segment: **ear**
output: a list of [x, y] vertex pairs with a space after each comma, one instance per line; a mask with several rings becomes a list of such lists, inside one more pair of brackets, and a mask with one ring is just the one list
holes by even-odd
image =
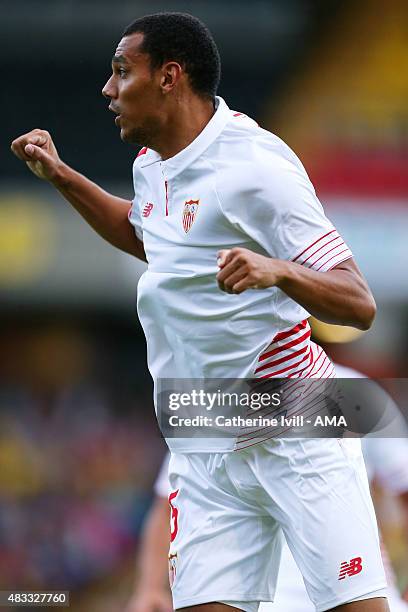
[[176, 62], [166, 62], [162, 67], [162, 73], [160, 83], [163, 93], [168, 93], [173, 90], [180, 80], [184, 72], [183, 68]]

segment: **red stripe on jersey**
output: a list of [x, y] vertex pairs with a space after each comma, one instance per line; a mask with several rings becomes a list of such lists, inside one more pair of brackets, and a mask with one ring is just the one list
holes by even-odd
[[[328, 359], [327, 354], [326, 356], [323, 350], [322, 350], [320, 354], [318, 359], [314, 365], [313, 369], [312, 370], [307, 376], [307, 378], [311, 378], [312, 376], [317, 377], [317, 375], [328, 361]], [[317, 370], [315, 369], [318, 361], [324, 354], [324, 358], [321, 363], [318, 369]]]
[[317, 365], [323, 356], [324, 359], [325, 354], [322, 348], [320, 346], [320, 351], [318, 354], [316, 359], [314, 359], [312, 365], [311, 363], [311, 368], [307, 374], [305, 374], [305, 378], [307, 378], [311, 377]]
[[335, 259], [340, 255], [344, 253], [348, 253], [348, 255], [340, 260], [341, 261], [336, 261], [330, 266], [329, 270], [352, 257], [352, 255], [348, 248], [346, 248], [330, 258], [315, 271], [319, 271], [321, 268], [334, 259]]
[[316, 244], [337, 230], [334, 229], [333, 230], [325, 234], [325, 235], [318, 239], [301, 252], [300, 254], [295, 257], [292, 261], [295, 262], [311, 248]]
[[[277, 333], [271, 342], [258, 358], [258, 366], [253, 374], [256, 375], [265, 370], [270, 370], [289, 360], [295, 360], [309, 350], [311, 331], [307, 320], [305, 319], [290, 329]], [[296, 362], [283, 369], [270, 373], [267, 377], [291, 370], [297, 367], [300, 362]], [[276, 359], [270, 359], [277, 355], [280, 356]], [[278, 343], [287, 340], [281, 344]], [[304, 343], [304, 346], [298, 346]]]
[[[302, 263], [302, 265], [305, 265], [308, 260], [328, 245], [334, 241], [339, 240], [341, 241], [341, 244], [343, 242], [340, 236], [338, 235], [336, 236], [321, 246], [307, 257]], [[310, 267], [314, 265], [312, 264], [310, 264], [312, 265], [307, 267]]]
[[264, 379], [271, 378], [289, 371], [296, 367], [309, 358], [310, 352], [306, 355], [300, 360], [294, 364], [280, 370], [272, 372], [272, 373], [259, 377], [260, 380]]
[[307, 338], [311, 336], [311, 330], [308, 330], [307, 332], [298, 338], [280, 346], [272, 350], [262, 354], [259, 358], [259, 361], [262, 361], [277, 354], [294, 346], [302, 342]]
[[[330, 253], [340, 247], [345, 246], [343, 241], [341, 241], [341, 243], [324, 252], [321, 256], [308, 266], [306, 267], [310, 268], [314, 268], [312, 267], [323, 258]], [[324, 263], [319, 267], [323, 267], [325, 265]], [[335, 254], [334, 257], [336, 256]]]
[[233, 114], [234, 117], [242, 116], [245, 114], [238, 112]]
[[321, 374], [321, 378], [324, 378], [327, 371], [330, 367], [333, 367], [331, 363], [328, 359], [327, 357], [327, 363], [326, 367]]
[[137, 155], [137, 158], [147, 153], [148, 149], [147, 147], [143, 147], [139, 152]]
[[168, 183], [166, 179], [165, 184], [165, 214], [167, 217], [169, 213], [168, 208]]
[[306, 346], [292, 353], [290, 353], [278, 359], [266, 363], [259, 367], [255, 370], [255, 374], [259, 372], [276, 366], [289, 360], [299, 356], [309, 349], [307, 344]]
[[[285, 389], [285, 408], [289, 407], [289, 417], [301, 415], [309, 419], [320, 412], [326, 401], [326, 393], [320, 394], [320, 384], [316, 387], [314, 383], [310, 390], [305, 379], [313, 377], [321, 379], [322, 384], [324, 379], [331, 379], [335, 374], [333, 365], [321, 347], [311, 342], [305, 347], [309, 352], [293, 364], [280, 370], [261, 376], [256, 376], [257, 380], [269, 379], [275, 377], [279, 377], [292, 380]], [[293, 426], [271, 427], [267, 425], [253, 428], [241, 428], [242, 433], [237, 438], [234, 450], [237, 451], [266, 441], [272, 438], [283, 435], [286, 431], [291, 430]], [[265, 417], [274, 413], [269, 411], [259, 416]], [[300, 407], [296, 407], [300, 398], [301, 402]], [[285, 359], [294, 357], [294, 353]], [[271, 364], [265, 364], [267, 368]], [[324, 386], [325, 392], [328, 386]], [[336, 382], [332, 381], [330, 385]]]
[[289, 330], [277, 333], [272, 340], [271, 344], [278, 342], [285, 339], [290, 336], [304, 329], [305, 329], [308, 324], [307, 319], [302, 321], [298, 324]]
[[288, 376], [288, 378], [305, 378], [307, 374], [307, 370], [309, 370], [313, 365], [313, 352], [311, 348], [310, 347], [309, 356], [309, 363], [301, 369], [291, 373]]

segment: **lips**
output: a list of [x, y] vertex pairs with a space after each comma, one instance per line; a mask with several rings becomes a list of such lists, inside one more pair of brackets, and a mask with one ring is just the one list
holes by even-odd
[[109, 110], [111, 111], [117, 115], [115, 118], [115, 125], [118, 126], [120, 125], [120, 120], [121, 116], [119, 112], [111, 105], [109, 105]]

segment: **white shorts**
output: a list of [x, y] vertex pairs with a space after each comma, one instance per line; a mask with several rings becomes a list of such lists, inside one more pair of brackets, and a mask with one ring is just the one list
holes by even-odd
[[[285, 544], [282, 551], [282, 555], [275, 597], [273, 603], [261, 603], [259, 607], [259, 612], [315, 612], [315, 607], [310, 600], [307, 594], [303, 580], [300, 572], [287, 545]], [[403, 602], [401, 597], [393, 583], [389, 582], [386, 591], [381, 590], [370, 594], [364, 594], [364, 599], [375, 597], [387, 597], [390, 610], [390, 612], [408, 612], [408, 604]], [[246, 612], [256, 612], [257, 607], [255, 610], [250, 609]]]
[[283, 533], [302, 574], [309, 597], [319, 612], [385, 589], [386, 584], [379, 546], [377, 527], [359, 440], [315, 439], [275, 439], [237, 452], [227, 453], [197, 453], [172, 455], [169, 468], [171, 515], [171, 541], [169, 557], [169, 570], [175, 609], [210, 602], [234, 602], [237, 607], [253, 608], [253, 602], [273, 601], [280, 561]]

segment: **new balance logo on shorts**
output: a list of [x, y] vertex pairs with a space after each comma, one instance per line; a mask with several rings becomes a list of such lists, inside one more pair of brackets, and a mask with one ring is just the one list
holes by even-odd
[[342, 580], [346, 578], [346, 576], [352, 576], [358, 574], [362, 571], [362, 557], [358, 557], [351, 559], [349, 563], [345, 561], [341, 562], [339, 576], [338, 580]]

